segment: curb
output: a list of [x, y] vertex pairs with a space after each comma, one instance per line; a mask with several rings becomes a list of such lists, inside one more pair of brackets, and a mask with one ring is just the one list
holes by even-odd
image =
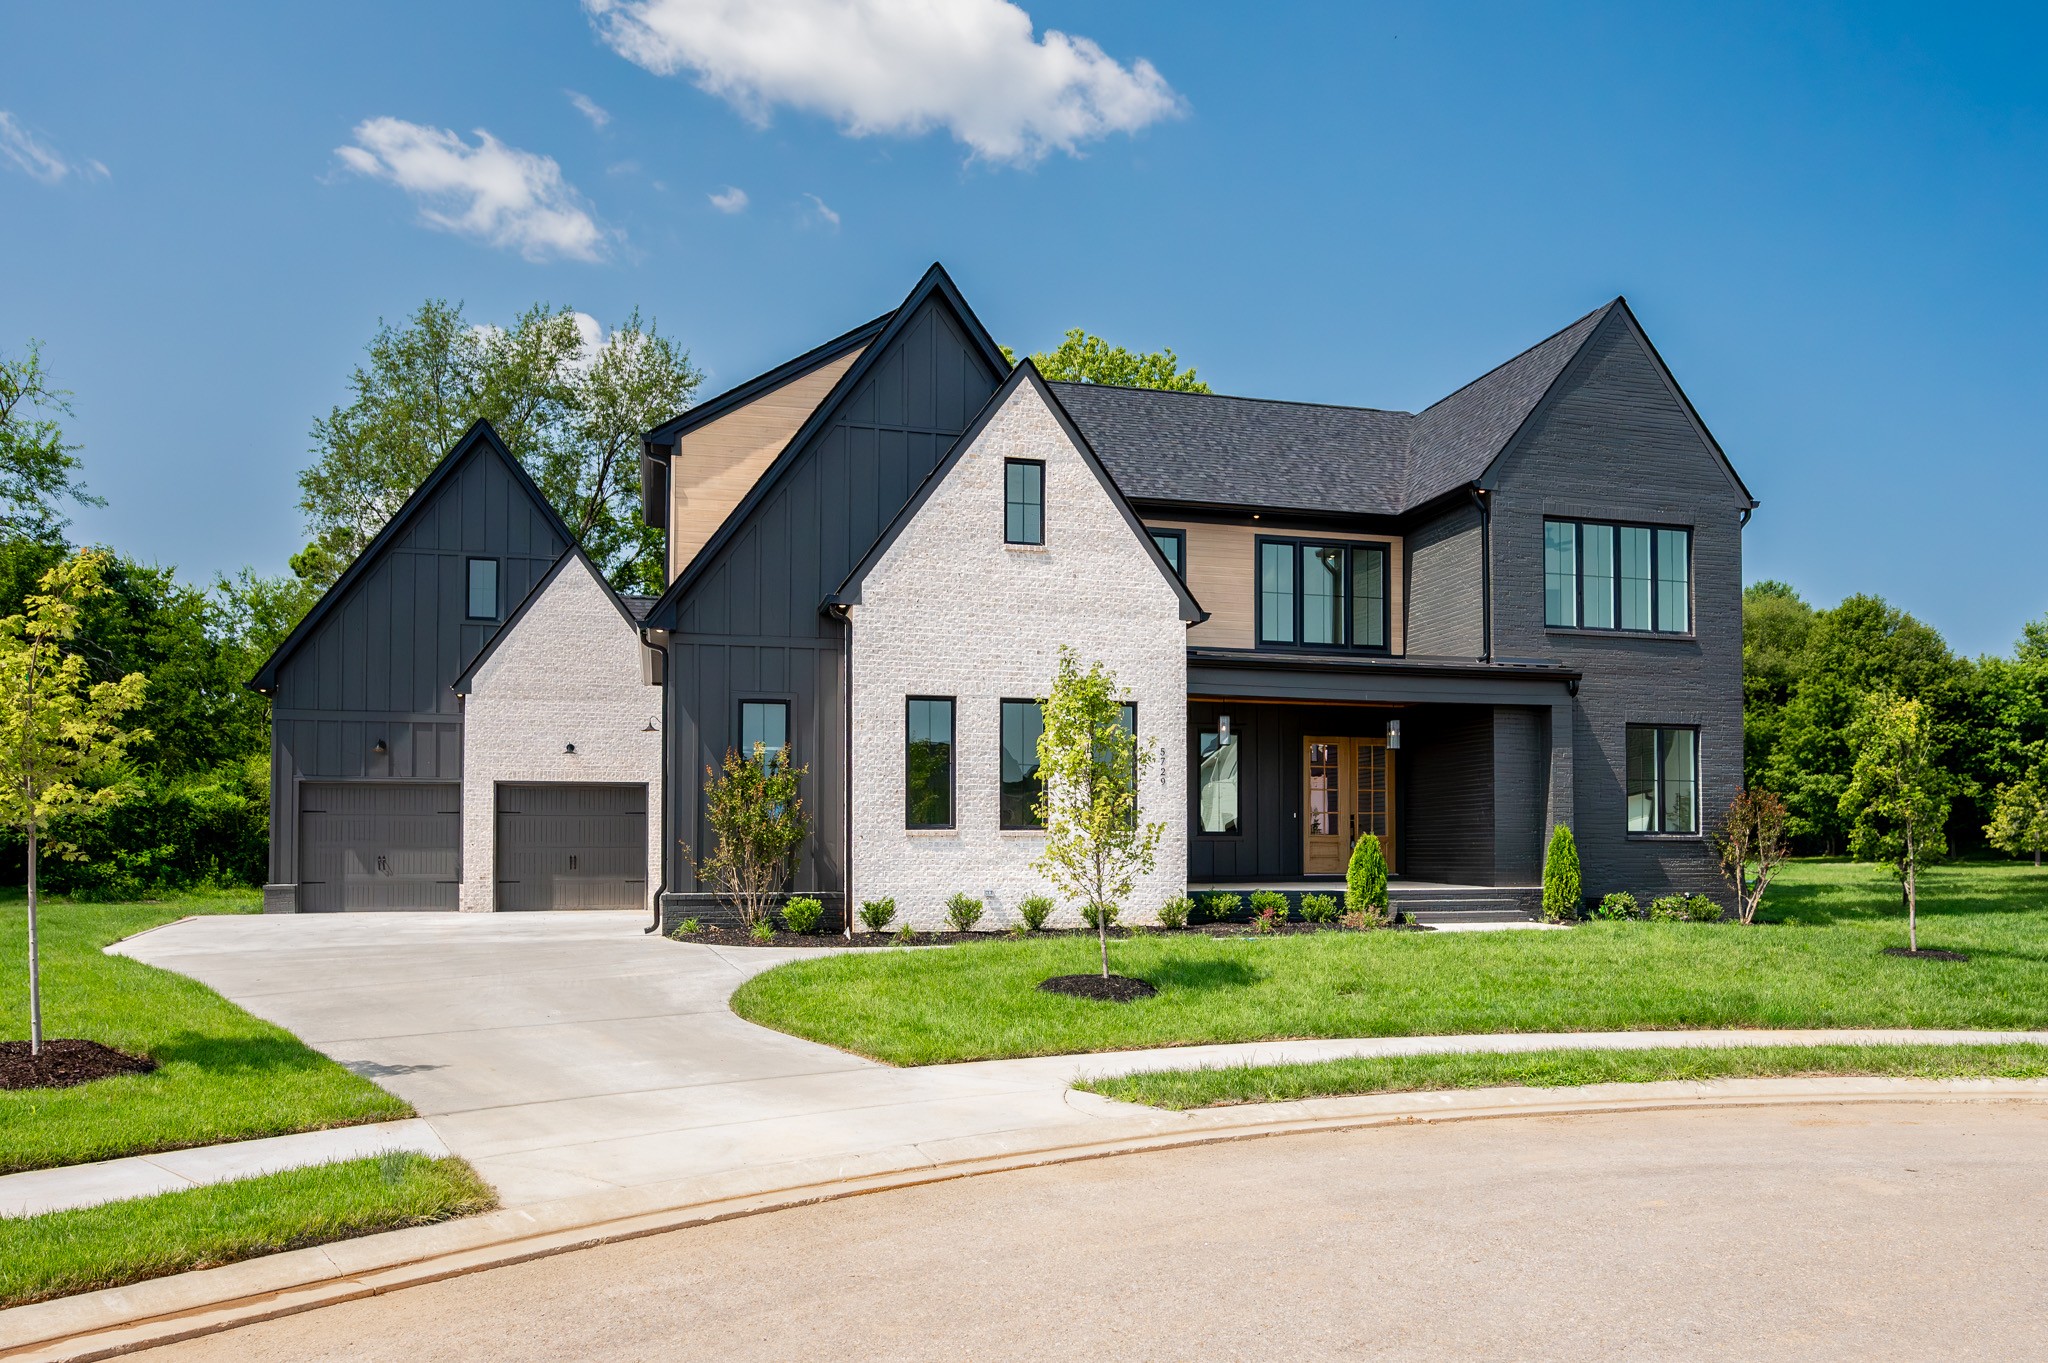
[[[1044, 1145], [1045, 1132], [948, 1141], [950, 1160], [910, 1146], [910, 1162], [890, 1167], [709, 1196], [705, 1179], [571, 1199], [278, 1254], [0, 1311], [0, 1359], [39, 1363], [84, 1363], [384, 1293], [606, 1244], [862, 1195], [1035, 1167], [1274, 1136], [1489, 1119], [1844, 1103], [2048, 1101], [2048, 1080], [1762, 1079], [1701, 1082], [1683, 1081], [1551, 1089], [1504, 1088], [1328, 1098], [1171, 1114], [1096, 1098], [1088, 1105], [1109, 1118], [1091, 1139]], [[903, 1146], [876, 1159], [903, 1158]]]

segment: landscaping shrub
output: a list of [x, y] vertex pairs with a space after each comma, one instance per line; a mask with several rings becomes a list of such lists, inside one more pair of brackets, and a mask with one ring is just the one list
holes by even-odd
[[1116, 904], [1106, 905], [1106, 924], [1098, 923], [1098, 912], [1094, 905], [1088, 904], [1083, 906], [1081, 913], [1083, 925], [1090, 930], [1099, 931], [1104, 927], [1116, 927], [1121, 912]]
[[1242, 906], [1242, 897], [1235, 892], [1215, 891], [1205, 894], [1198, 903], [1205, 922], [1223, 922], [1231, 920]]
[[1578, 915], [1583, 893], [1579, 858], [1569, 825], [1559, 824], [1554, 829], [1547, 852], [1543, 874], [1542, 913], [1545, 921], [1556, 923], [1570, 921]]
[[1158, 923], [1161, 928], [1172, 930], [1182, 929], [1186, 926], [1194, 909], [1194, 902], [1186, 894], [1169, 898], [1158, 911]]
[[870, 932], [879, 933], [887, 929], [894, 920], [897, 912], [895, 901], [890, 896], [875, 900], [865, 901], [860, 905], [859, 915], [861, 922]]
[[1250, 895], [1250, 904], [1253, 914], [1252, 924], [1255, 930], [1261, 933], [1270, 933], [1276, 931], [1279, 925], [1287, 921], [1289, 913], [1286, 897], [1278, 892], [1260, 889]]
[[1302, 895], [1299, 904], [1299, 912], [1304, 921], [1316, 924], [1330, 924], [1336, 922], [1340, 911], [1339, 901], [1335, 896], [1317, 893]]
[[983, 915], [984, 907], [981, 900], [956, 892], [947, 901], [946, 916], [956, 932], [964, 933], [972, 931]]
[[679, 938], [700, 933], [703, 927], [701, 920], [693, 916], [682, 920], [670, 934], [672, 938]]
[[1656, 898], [1651, 905], [1648, 916], [1653, 920], [1703, 922], [1719, 921], [1723, 914], [1721, 906], [1707, 896], [1699, 894], [1673, 894]]
[[1018, 912], [1022, 928], [1028, 932], [1036, 932], [1043, 929], [1053, 913], [1055, 906], [1051, 898], [1044, 895], [1031, 895], [1019, 901]]
[[775, 936], [775, 927], [772, 917], [765, 916], [754, 922], [748, 931], [752, 939], [758, 943], [771, 943]]
[[1377, 835], [1368, 833], [1355, 844], [1347, 869], [1345, 907], [1366, 922], [1382, 921], [1386, 918], [1388, 869], [1383, 850]]
[[822, 919], [824, 910], [821, 901], [813, 897], [801, 896], [791, 899], [783, 908], [783, 918], [786, 926], [794, 933], [807, 935], [815, 931]]
[[1635, 897], [1628, 891], [1616, 891], [1603, 897], [1593, 911], [1592, 916], [1597, 919], [1614, 921], [1639, 919], [1642, 914]]
[[909, 924], [905, 923], [899, 927], [893, 938], [900, 945], [907, 945], [915, 943], [917, 939], [917, 935], [915, 931]]

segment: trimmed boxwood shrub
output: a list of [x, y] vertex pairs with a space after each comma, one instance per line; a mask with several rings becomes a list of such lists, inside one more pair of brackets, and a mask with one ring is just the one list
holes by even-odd
[[1022, 927], [1029, 932], [1035, 932], [1043, 929], [1054, 911], [1054, 901], [1046, 895], [1031, 895], [1018, 902], [1018, 913]]
[[1339, 900], [1334, 896], [1318, 893], [1302, 894], [1299, 904], [1300, 915], [1304, 921], [1316, 924], [1330, 924], [1337, 920], [1340, 910]]
[[971, 932], [983, 916], [984, 908], [982, 900], [957, 892], [947, 900], [946, 917], [957, 933]]
[[1158, 923], [1163, 929], [1174, 930], [1185, 928], [1195, 907], [1193, 901], [1184, 894], [1167, 899], [1158, 912]]
[[823, 917], [823, 904], [815, 897], [801, 896], [792, 899], [784, 906], [782, 916], [785, 924], [791, 932], [807, 936], [816, 930]]
[[1242, 898], [1237, 892], [1223, 891], [1212, 891], [1201, 897], [1199, 905], [1205, 922], [1225, 922], [1231, 920], [1239, 911], [1242, 905]]
[[1592, 916], [1597, 919], [1614, 921], [1639, 919], [1643, 916], [1635, 897], [1627, 891], [1616, 891], [1603, 897], [1593, 911]]
[[879, 933], [887, 929], [896, 917], [897, 909], [892, 896], [863, 902], [859, 911], [860, 920], [870, 932]]

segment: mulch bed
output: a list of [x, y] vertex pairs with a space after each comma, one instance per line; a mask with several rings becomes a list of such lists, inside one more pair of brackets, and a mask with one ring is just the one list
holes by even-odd
[[[761, 942], [743, 929], [708, 924], [693, 933], [674, 933], [674, 940], [718, 946], [838, 949], [916, 945], [948, 945], [975, 942], [1073, 937], [1097, 939], [1097, 931], [1087, 928], [1049, 928], [1018, 938], [1006, 930], [959, 933], [948, 930], [918, 931], [911, 942], [900, 941], [894, 929], [879, 933], [857, 930], [850, 940], [837, 931], [806, 934], [777, 931], [771, 940]], [[1182, 929], [1145, 928], [1142, 935], [1167, 937], [1199, 935], [1224, 939], [1259, 936], [1244, 922], [1194, 924]], [[1375, 929], [1351, 929], [1340, 926], [1290, 922], [1268, 935], [1305, 935], [1323, 932], [1387, 931], [1432, 931], [1428, 925], [1409, 923], [1387, 924]], [[1108, 933], [1112, 941], [1132, 937], [1130, 929], [1118, 927]]]
[[1098, 973], [1057, 976], [1042, 981], [1036, 986], [1039, 991], [1098, 1001], [1125, 1003], [1157, 995], [1157, 989], [1144, 980], [1116, 975], [1104, 976]]
[[0, 1090], [17, 1090], [70, 1087], [117, 1075], [147, 1073], [157, 1068], [153, 1060], [132, 1056], [88, 1039], [46, 1039], [40, 1055], [32, 1055], [29, 1041], [0, 1041]]
[[1895, 947], [1884, 948], [1884, 954], [1892, 956], [1958, 962], [1966, 962], [1970, 959], [1967, 954], [1943, 949], [1914, 949]]

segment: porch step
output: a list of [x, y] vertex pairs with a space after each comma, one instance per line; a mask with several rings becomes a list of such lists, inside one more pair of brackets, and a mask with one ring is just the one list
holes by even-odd
[[1456, 923], [1534, 921], [1540, 917], [1541, 889], [1534, 887], [1511, 887], [1484, 889], [1465, 887], [1389, 887], [1389, 905], [1415, 922], [1426, 925]]

